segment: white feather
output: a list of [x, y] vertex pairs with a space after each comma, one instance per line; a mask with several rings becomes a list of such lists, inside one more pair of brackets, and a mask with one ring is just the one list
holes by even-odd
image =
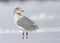
[[14, 14], [14, 18], [15, 22], [22, 18], [24, 16], [17, 15], [19, 14]]

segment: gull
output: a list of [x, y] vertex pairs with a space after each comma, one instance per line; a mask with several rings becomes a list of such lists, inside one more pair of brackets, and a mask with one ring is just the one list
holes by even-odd
[[30, 19], [29, 18], [22, 15], [22, 14], [20, 13], [25, 11], [23, 10], [19, 7], [16, 7], [14, 10], [14, 20], [17, 27], [22, 31], [23, 31], [22, 36], [23, 34], [22, 39], [24, 39], [24, 32], [26, 32], [26, 39], [28, 39], [28, 32], [36, 31], [38, 28], [38, 26]]

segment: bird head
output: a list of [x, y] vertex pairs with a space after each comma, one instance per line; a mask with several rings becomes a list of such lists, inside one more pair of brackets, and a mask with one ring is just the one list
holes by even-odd
[[18, 6], [16, 9], [15, 7], [14, 13], [18, 14], [22, 14], [20, 13], [25, 11], [20, 8]]

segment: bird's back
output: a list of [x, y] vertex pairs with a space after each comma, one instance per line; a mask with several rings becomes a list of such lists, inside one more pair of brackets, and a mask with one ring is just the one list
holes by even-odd
[[25, 30], [29, 31], [33, 31], [37, 29], [38, 29], [38, 27], [33, 21], [28, 18], [24, 16], [22, 18], [17, 21], [17, 25], [20, 26], [22, 26], [24, 29]]

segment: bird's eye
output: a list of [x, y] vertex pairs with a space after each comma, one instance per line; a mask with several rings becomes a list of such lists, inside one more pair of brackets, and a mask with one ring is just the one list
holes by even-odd
[[18, 14], [20, 14], [19, 12]]

